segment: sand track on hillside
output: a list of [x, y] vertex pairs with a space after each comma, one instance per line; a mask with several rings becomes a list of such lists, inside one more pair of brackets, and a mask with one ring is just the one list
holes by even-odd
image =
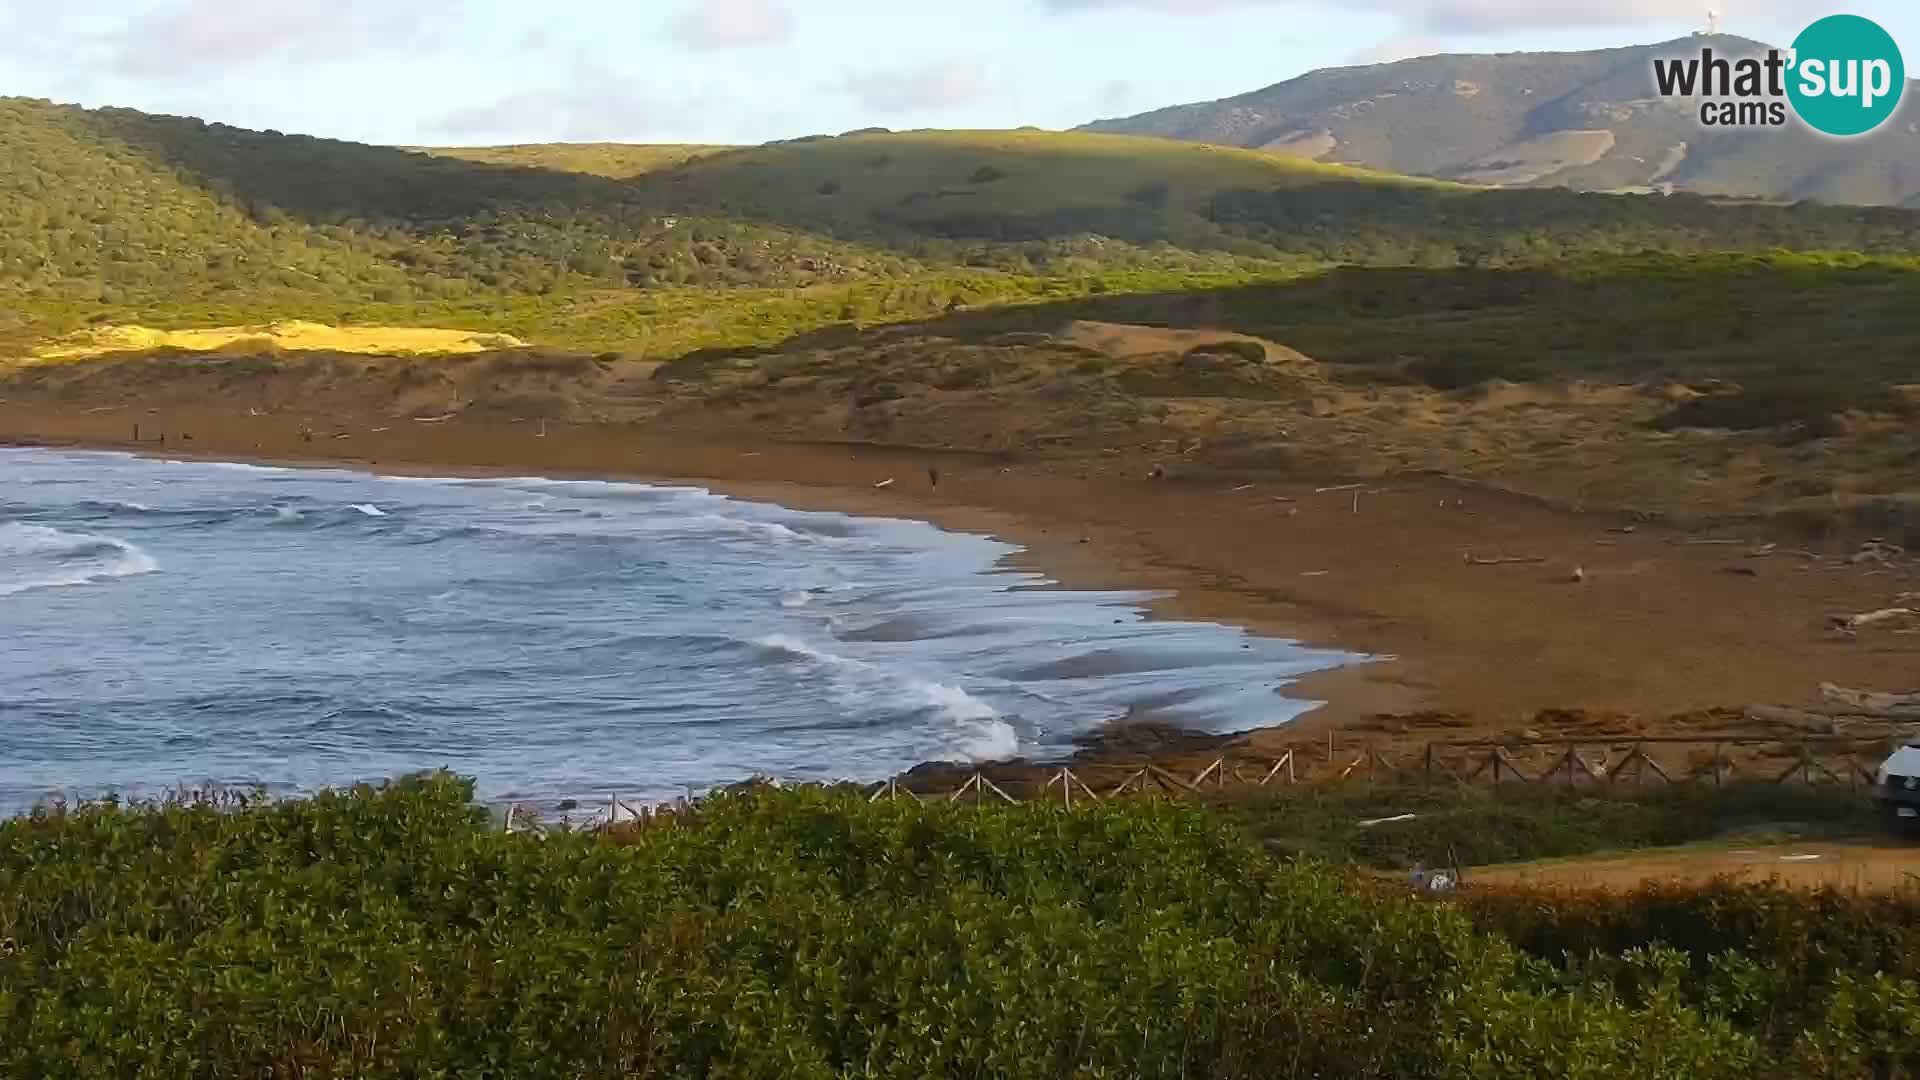
[[34, 358], [44, 360], [88, 359], [112, 354], [171, 350], [210, 352], [240, 347], [292, 351], [323, 351], [372, 355], [453, 355], [522, 347], [526, 344], [510, 335], [451, 329], [379, 326], [336, 326], [290, 319], [263, 325], [167, 330], [128, 324], [95, 326], [70, 335], [35, 350]]
[[1722, 876], [1745, 882], [1767, 882], [1798, 888], [1830, 887], [1874, 891], [1911, 888], [1920, 878], [1920, 847], [1888, 841], [1874, 844], [1781, 844], [1693, 847], [1469, 870], [1464, 877], [1470, 885], [1512, 885], [1630, 890], [1652, 882], [1702, 883]]

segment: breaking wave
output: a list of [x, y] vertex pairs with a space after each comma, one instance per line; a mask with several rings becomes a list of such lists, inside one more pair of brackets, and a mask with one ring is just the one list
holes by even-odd
[[[1310, 706], [1274, 694], [1296, 674], [1353, 660], [1209, 624], [1149, 620], [1143, 594], [1064, 591], [1000, 563], [1012, 546], [907, 520], [857, 517], [734, 500], [699, 488], [528, 478], [450, 479], [138, 459], [127, 455], [0, 450], [0, 804], [0, 815], [29, 805], [52, 788], [94, 793], [144, 782], [256, 783], [288, 793], [442, 767], [474, 779], [483, 800], [513, 792], [554, 803], [617, 789], [625, 797], [664, 798], [761, 774], [799, 782], [884, 778], [929, 760], [980, 761], [1072, 753], [1078, 737], [1147, 707], [1170, 722], [1219, 733], [1284, 722]], [[113, 580], [160, 569], [148, 548], [168, 565], [136, 586]]]
[[865, 682], [882, 684], [860, 688], [865, 694], [882, 693], [915, 710], [926, 710], [949, 726], [946, 741], [961, 761], [997, 761], [1017, 756], [1020, 742], [1018, 732], [995, 707], [960, 687], [902, 672], [894, 672], [872, 662], [844, 656], [787, 635], [773, 635], [757, 640], [756, 645], [784, 658], [810, 661], [837, 671], [865, 677]]
[[19, 523], [0, 524], [0, 596], [13, 595], [35, 589], [82, 585], [94, 582], [151, 573], [160, 569], [157, 561], [136, 545], [109, 537], [89, 533], [69, 532], [47, 526]]

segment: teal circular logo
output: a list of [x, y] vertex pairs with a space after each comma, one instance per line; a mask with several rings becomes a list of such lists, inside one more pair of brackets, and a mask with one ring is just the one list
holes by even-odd
[[1874, 21], [1856, 15], [1835, 15], [1817, 20], [1795, 39], [1787, 90], [1795, 111], [1804, 122], [1819, 132], [1843, 138], [1871, 132], [1893, 116], [1907, 83], [1902, 55], [1893, 37]]

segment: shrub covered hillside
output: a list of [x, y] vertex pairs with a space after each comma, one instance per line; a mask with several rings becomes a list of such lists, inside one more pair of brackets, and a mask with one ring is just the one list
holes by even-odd
[[[1920, 213], [1832, 207], [1725, 205], [1706, 200], [1484, 191], [1240, 150], [1137, 137], [1052, 132], [863, 132], [748, 148], [536, 146], [428, 153], [235, 128], [120, 109], [89, 110], [18, 98], [0, 101], [0, 324], [24, 311], [38, 329], [62, 330], [93, 316], [182, 324], [213, 303], [257, 317], [358, 318], [360, 304], [414, 305], [412, 323], [465, 304], [480, 312], [522, 298], [562, 298], [605, 311], [665, 289], [821, 288], [966, 275], [1081, 281], [1083, 290], [1127, 288], [1145, 273], [1276, 274], [1324, 264], [1529, 265], [1587, 253], [1754, 251], [1776, 248], [1901, 253], [1920, 247]], [[577, 342], [610, 349], [634, 343], [625, 333]], [[820, 303], [811, 325], [833, 322], [839, 308]]]
[[860, 276], [895, 277], [914, 268], [903, 260], [763, 225], [703, 219], [668, 222], [630, 186], [599, 176], [468, 162], [393, 149], [241, 129], [125, 110], [90, 111], [15, 98], [0, 101], [0, 291], [127, 304], [237, 293], [307, 295], [373, 300], [426, 299], [603, 287], [787, 284]]
[[[1565, 917], [1486, 907], [1487, 924], [1514, 928], [1529, 952], [1450, 907], [1372, 893], [1325, 868], [1282, 865], [1201, 809], [1140, 803], [1068, 810], [879, 804], [820, 790], [715, 797], [692, 819], [608, 837], [507, 835], [490, 830], [461, 782], [440, 778], [245, 810], [97, 808], [0, 824], [0, 1061], [10, 1076], [913, 1077], [1700, 1077], [1893, 1075], [1920, 1060], [1920, 959], [1906, 945], [1920, 914], [1909, 900], [1852, 912], [1858, 902], [1828, 897], [1822, 912], [1877, 930], [1812, 962], [1775, 966], [1772, 950], [1794, 950], [1804, 905], [1753, 889], [1659, 896], [1657, 918], [1597, 910]], [[1730, 933], [1745, 918], [1775, 932]], [[1578, 964], [1553, 953], [1577, 945]]]

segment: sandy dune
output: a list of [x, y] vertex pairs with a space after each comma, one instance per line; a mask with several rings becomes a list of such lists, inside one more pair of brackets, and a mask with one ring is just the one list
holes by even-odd
[[111, 354], [173, 350], [211, 352], [240, 346], [291, 351], [323, 351], [369, 355], [457, 355], [524, 346], [523, 342], [508, 335], [460, 330], [411, 327], [365, 326], [339, 327], [303, 321], [282, 321], [264, 325], [208, 328], [170, 331], [135, 325], [105, 325], [88, 328], [36, 349], [33, 357], [42, 360], [66, 360], [95, 358]]

